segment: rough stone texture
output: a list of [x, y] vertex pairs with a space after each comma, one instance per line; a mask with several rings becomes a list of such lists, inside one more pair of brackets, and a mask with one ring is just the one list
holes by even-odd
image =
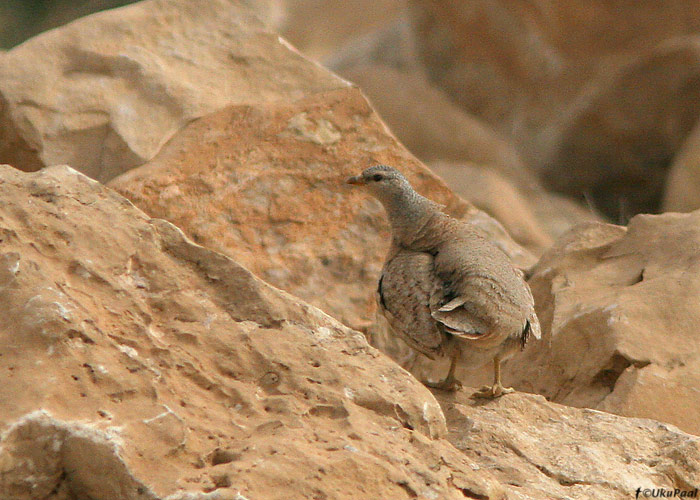
[[345, 498], [438, 499], [478, 499], [629, 498], [637, 486], [693, 488], [699, 484], [699, 440], [668, 425], [553, 405], [536, 396], [517, 394], [482, 404], [467, 400], [465, 391], [452, 396], [436, 391], [445, 413], [425, 387], [364, 341], [364, 337], [291, 295], [269, 286], [229, 258], [191, 242], [174, 225], [149, 217], [112, 191], [63, 165], [28, 174], [7, 166], [0, 168], [0, 298], [6, 307], [0, 320], [2, 385], [0, 391], [0, 497], [16, 500], [74, 500], [88, 498], [123, 500], [207, 500]]
[[469, 217], [492, 235], [523, 267], [533, 263], [531, 255], [512, 242], [500, 225], [456, 196], [393, 139], [357, 89], [344, 89], [321, 94], [290, 104], [232, 107], [193, 122], [176, 136], [154, 160], [113, 180], [110, 184], [149, 214], [172, 221], [200, 244], [229, 254], [265, 280], [308, 301], [355, 329], [366, 329], [372, 322], [375, 308], [374, 291], [391, 234], [380, 204], [367, 195], [348, 188], [343, 181], [371, 164], [385, 163], [400, 168], [421, 193], [443, 204], [452, 215]]
[[597, 408], [623, 415], [653, 418], [674, 424], [688, 432], [700, 434], [700, 391], [700, 355], [698, 351], [700, 312], [695, 298], [700, 292], [700, 211], [689, 214], [639, 215], [631, 220], [628, 229], [619, 226], [596, 224], [580, 226], [561, 238], [533, 269], [530, 281], [543, 331], [543, 339], [508, 364], [504, 377], [521, 389], [545, 395], [554, 401], [570, 405]]
[[272, 15], [270, 2], [253, 2], [256, 11], [244, 7], [244, 3], [231, 0], [152, 0], [113, 11], [98, 13], [36, 37], [9, 51], [0, 58], [0, 160], [27, 171], [58, 163], [67, 163], [97, 180], [105, 181], [152, 158], [177, 130], [193, 119], [226, 106], [296, 100], [317, 92], [344, 87], [348, 84], [295, 52], [277, 35], [267, 30], [257, 18]]
[[5, 308], [0, 323], [3, 383], [0, 389], [0, 497], [16, 499], [141, 498], [184, 498], [178, 491], [219, 492], [206, 498], [233, 498], [238, 491], [247, 498], [409, 498], [409, 490], [428, 498], [463, 498], [455, 483], [486, 498], [502, 498], [500, 484], [440, 438], [447, 431], [440, 408], [426, 388], [367, 343], [364, 337], [296, 298], [266, 284], [227, 257], [192, 243], [172, 224], [148, 217], [114, 192], [67, 167], [53, 167], [31, 175], [6, 166], [0, 169], [1, 228], [0, 295]]
[[488, 470], [505, 483], [508, 498], [514, 500], [525, 499], [626, 500], [635, 497], [636, 488], [663, 488], [670, 490], [692, 491], [700, 486], [700, 438], [686, 434], [670, 425], [649, 420], [624, 418], [591, 409], [578, 409], [549, 403], [541, 396], [518, 394], [505, 396], [496, 401], [476, 402], [465, 397], [470, 393], [464, 391], [451, 395], [436, 392], [436, 396], [443, 408], [447, 420], [450, 442], [478, 465], [481, 470]]
[[473, 2], [416, 0], [410, 3], [417, 49], [432, 81], [447, 92], [454, 101], [512, 141], [523, 158], [533, 168], [549, 166], [543, 179], [558, 189], [580, 197], [582, 192], [595, 199], [599, 209], [613, 217], [628, 217], [641, 210], [658, 209], [665, 171], [672, 157], [691, 127], [699, 111], [697, 42], [691, 38], [700, 30], [700, 6], [695, 1], [658, 2], [654, 0], [610, 3], [606, 0], [562, 2], [511, 0], [478, 0]]
[[666, 183], [663, 202], [663, 211], [689, 212], [700, 208], [700, 126], [696, 125], [694, 129], [689, 135], [674, 158], [670, 168]]

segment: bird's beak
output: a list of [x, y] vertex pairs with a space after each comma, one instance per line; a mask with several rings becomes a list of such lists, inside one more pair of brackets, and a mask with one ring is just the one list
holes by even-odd
[[364, 179], [360, 176], [353, 176], [349, 178], [346, 181], [347, 184], [357, 185], [361, 185], [365, 184], [365, 183]]

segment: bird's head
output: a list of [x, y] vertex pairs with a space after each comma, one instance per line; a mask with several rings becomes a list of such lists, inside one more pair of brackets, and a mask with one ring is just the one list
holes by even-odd
[[439, 210], [439, 206], [416, 192], [405, 177], [397, 170], [391, 167], [383, 165], [377, 165], [364, 170], [361, 174], [348, 178], [346, 183], [363, 187], [382, 203], [392, 226], [393, 238], [399, 243], [407, 248], [415, 241], [417, 232], [423, 227], [428, 219], [434, 216], [435, 212]]
[[404, 176], [397, 170], [391, 167], [383, 165], [378, 165], [366, 169], [359, 175], [351, 177], [345, 181], [349, 184], [361, 186], [365, 187], [370, 193], [383, 202], [395, 198], [403, 193], [411, 192], [412, 188]]

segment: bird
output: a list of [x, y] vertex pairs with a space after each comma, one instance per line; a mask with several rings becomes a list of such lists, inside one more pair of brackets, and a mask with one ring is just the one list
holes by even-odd
[[445, 214], [441, 206], [416, 192], [406, 178], [396, 168], [377, 164], [347, 179], [348, 184], [362, 187], [381, 202], [391, 225], [392, 239], [378, 282], [376, 294], [378, 309], [387, 320], [391, 331], [413, 349], [432, 359], [450, 357], [450, 366], [446, 378], [437, 382], [424, 381], [428, 387], [449, 391], [459, 390], [463, 385], [454, 377], [458, 361], [474, 367], [493, 362], [494, 380], [492, 385], [482, 387], [471, 396], [475, 398], [496, 398], [514, 391], [512, 387], [503, 387], [501, 379], [501, 363], [523, 349], [531, 336], [540, 339], [541, 332], [532, 294], [522, 272], [515, 268], [506, 254], [473, 225]]

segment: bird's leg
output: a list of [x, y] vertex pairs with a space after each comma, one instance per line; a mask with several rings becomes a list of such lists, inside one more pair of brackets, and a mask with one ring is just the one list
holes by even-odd
[[498, 357], [494, 357], [494, 382], [493, 386], [485, 386], [474, 393], [471, 397], [474, 398], [496, 398], [515, 391], [512, 387], [503, 387], [501, 383], [501, 369], [500, 364], [502, 360]]
[[423, 385], [433, 388], [448, 391], [456, 391], [461, 389], [462, 385], [454, 376], [454, 374], [458, 360], [461, 354], [461, 351], [458, 345], [456, 345], [452, 354], [450, 367], [446, 378], [438, 382], [425, 381]]

